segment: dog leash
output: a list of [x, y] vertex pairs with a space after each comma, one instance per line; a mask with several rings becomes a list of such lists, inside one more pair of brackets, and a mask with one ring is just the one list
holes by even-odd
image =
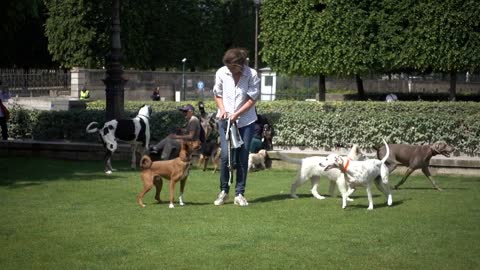
[[232, 154], [233, 148], [232, 150], [231, 133], [231, 128], [230, 130], [231, 125], [231, 121], [232, 120], [228, 119], [227, 124], [226, 137], [227, 145], [228, 161], [229, 177], [228, 186], [232, 186], [231, 185], [233, 182], [233, 171], [234, 169], [232, 163]]

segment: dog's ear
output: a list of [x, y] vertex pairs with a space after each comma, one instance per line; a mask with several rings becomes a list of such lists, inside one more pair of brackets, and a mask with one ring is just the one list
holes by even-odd
[[445, 148], [446, 144], [444, 141], [438, 141], [434, 143], [433, 143], [432, 147], [431, 145], [432, 150], [436, 151], [438, 153], [443, 149]]

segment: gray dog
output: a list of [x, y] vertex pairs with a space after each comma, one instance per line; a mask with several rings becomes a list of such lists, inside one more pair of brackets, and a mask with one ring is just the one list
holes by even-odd
[[[451, 153], [456, 149], [444, 141], [438, 141], [430, 145], [419, 145], [397, 144], [389, 144], [390, 154], [386, 162], [388, 168], [390, 173], [399, 165], [402, 165], [408, 167], [407, 171], [399, 183], [395, 187], [397, 190], [399, 186], [403, 184], [412, 172], [420, 168], [424, 174], [438, 191], [442, 190], [436, 183], [432, 177], [428, 167], [432, 157], [439, 154], [449, 157]], [[385, 146], [381, 146], [377, 151], [377, 157], [383, 157], [385, 154]]]

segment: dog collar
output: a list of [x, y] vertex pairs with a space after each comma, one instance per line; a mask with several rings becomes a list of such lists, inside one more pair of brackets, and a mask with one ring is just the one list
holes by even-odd
[[343, 173], [346, 173], [348, 167], [350, 162], [350, 158], [347, 158], [346, 164], [345, 165], [342, 170]]

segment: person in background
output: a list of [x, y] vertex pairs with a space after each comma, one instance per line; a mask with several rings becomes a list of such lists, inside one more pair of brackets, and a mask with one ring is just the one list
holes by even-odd
[[10, 95], [7, 87], [3, 85], [3, 83], [0, 79], [0, 99], [5, 100], [3, 101], [8, 101], [10, 99]]
[[167, 160], [176, 157], [181, 148], [181, 140], [188, 140], [192, 141], [196, 140], [200, 140], [200, 128], [201, 128], [199, 119], [194, 115], [194, 107], [190, 104], [188, 104], [178, 109], [179, 110], [184, 113], [185, 118], [187, 121], [187, 125], [185, 130], [180, 130], [179, 134], [173, 134], [173, 133], [169, 135], [157, 144], [150, 149], [150, 153], [161, 153], [161, 160]]
[[80, 100], [86, 100], [90, 98], [90, 95], [89, 90], [85, 87], [83, 87], [80, 93]]
[[151, 97], [152, 100], [155, 101], [159, 101], [160, 99], [159, 87], [157, 87], [153, 92], [152, 96]]
[[3, 140], [7, 140], [8, 138], [8, 128], [7, 123], [10, 117], [10, 113], [3, 103], [1, 97], [0, 100], [0, 126], [2, 130], [2, 138]]
[[386, 97], [386, 102], [396, 102], [398, 100], [398, 96], [397, 98], [396, 94], [392, 93], [390, 95], [389, 93]]
[[242, 48], [234, 48], [226, 51], [223, 58], [224, 66], [217, 70], [215, 77], [215, 84], [213, 88], [214, 99], [218, 108], [217, 117], [219, 120], [218, 125], [221, 144], [220, 192], [214, 202], [214, 205], [222, 205], [227, 201], [230, 187], [228, 183], [230, 172], [228, 166], [229, 160], [226, 137], [228, 119], [232, 123], [236, 124], [239, 131], [240, 136], [244, 143], [232, 152], [236, 152], [236, 179], [234, 205], [248, 206], [248, 202], [244, 196], [245, 192], [247, 178], [249, 149], [254, 133], [254, 124], [257, 119], [255, 107], [256, 100], [259, 96], [259, 86], [260, 80], [256, 71], [248, 66], [247, 56], [248, 54], [247, 50]]

